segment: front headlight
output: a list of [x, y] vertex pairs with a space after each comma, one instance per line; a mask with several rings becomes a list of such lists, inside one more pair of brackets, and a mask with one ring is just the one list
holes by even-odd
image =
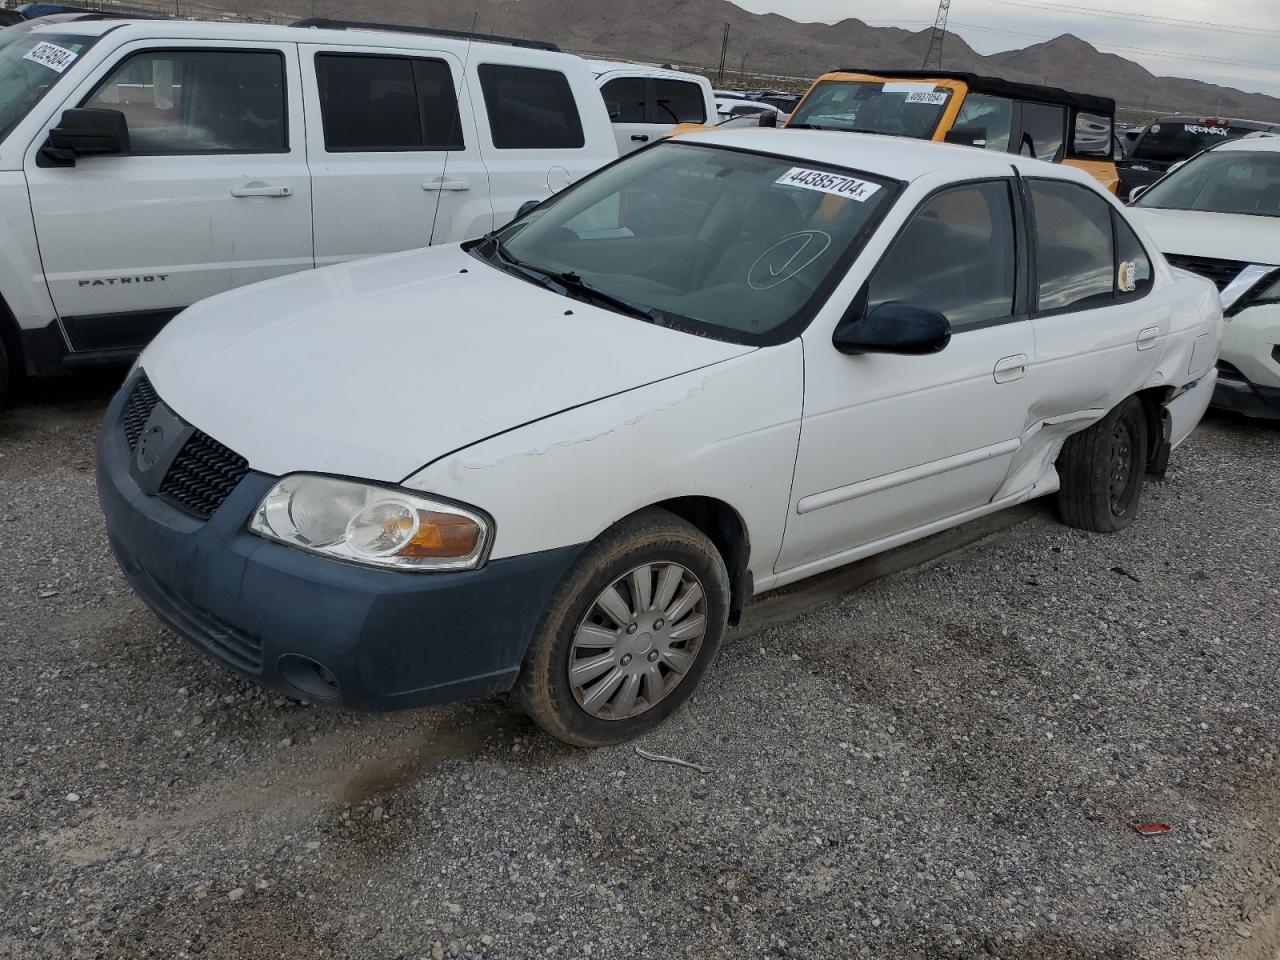
[[282, 478], [262, 499], [249, 526], [251, 531], [264, 537], [332, 558], [378, 567], [416, 571], [476, 569], [484, 562], [492, 536], [491, 522], [476, 512], [404, 490], [315, 475], [298, 474]]

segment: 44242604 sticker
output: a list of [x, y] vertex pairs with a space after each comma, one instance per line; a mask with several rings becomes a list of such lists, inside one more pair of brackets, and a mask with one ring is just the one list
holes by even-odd
[[22, 57], [46, 67], [60, 74], [66, 70], [79, 56], [76, 52], [46, 41], [37, 44]]

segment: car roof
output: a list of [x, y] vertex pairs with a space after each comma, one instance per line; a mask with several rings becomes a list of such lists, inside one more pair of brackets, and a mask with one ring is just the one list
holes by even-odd
[[1213, 153], [1224, 152], [1265, 152], [1280, 153], [1280, 136], [1261, 136], [1234, 139], [1215, 145], [1212, 149]]
[[586, 59], [590, 71], [598, 77], [604, 74], [617, 71], [640, 72], [686, 76], [697, 76], [673, 67], [650, 63], [623, 61], [616, 61], [592, 59]]
[[1052, 177], [1097, 185], [1094, 179], [1074, 168], [1026, 157], [983, 150], [973, 147], [882, 135], [830, 131], [756, 128], [706, 131], [682, 135], [676, 142], [704, 143], [708, 145], [773, 154], [791, 159], [847, 168], [899, 180], [912, 181], [931, 173], [946, 171], [956, 173], [956, 179], [1009, 176], [1014, 167], [1024, 176]]
[[1280, 123], [1235, 118], [1221, 117], [1210, 118], [1187, 115], [1171, 115], [1159, 117], [1150, 123], [1216, 124], [1268, 131], [1280, 129]]
[[[99, 37], [114, 31], [148, 38], [197, 39], [223, 39], [302, 43], [338, 43], [355, 46], [373, 46], [418, 47], [455, 52], [463, 57], [472, 43], [515, 49], [509, 44], [477, 37], [473, 40], [435, 34], [379, 30], [374, 27], [355, 26], [345, 29], [317, 26], [296, 26], [211, 20], [190, 20], [109, 17], [100, 19], [80, 19], [57, 22], [31, 21], [33, 32], [57, 33], [66, 36], [84, 36]], [[569, 58], [580, 61], [576, 56], [542, 48], [520, 46], [521, 53], [531, 57]]]

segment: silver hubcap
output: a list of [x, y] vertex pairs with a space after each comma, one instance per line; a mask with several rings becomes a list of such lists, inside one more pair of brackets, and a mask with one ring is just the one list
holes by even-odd
[[574, 635], [567, 671], [574, 698], [588, 713], [600, 719], [619, 720], [638, 715], [653, 707], [675, 688], [696, 662], [706, 630], [706, 595], [698, 578], [682, 565], [665, 563], [640, 565], [608, 586], [594, 601]]

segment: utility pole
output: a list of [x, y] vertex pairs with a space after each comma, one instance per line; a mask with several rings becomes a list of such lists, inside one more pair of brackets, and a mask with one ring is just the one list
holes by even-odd
[[730, 24], [725, 22], [722, 42], [722, 46], [718, 76], [717, 85], [722, 87], [724, 83], [724, 74], [727, 52], [730, 28]]
[[935, 23], [933, 27], [929, 47], [924, 60], [923, 69], [934, 69], [941, 70], [943, 43], [946, 33], [948, 17], [951, 0], [939, 0], [939, 5]]

